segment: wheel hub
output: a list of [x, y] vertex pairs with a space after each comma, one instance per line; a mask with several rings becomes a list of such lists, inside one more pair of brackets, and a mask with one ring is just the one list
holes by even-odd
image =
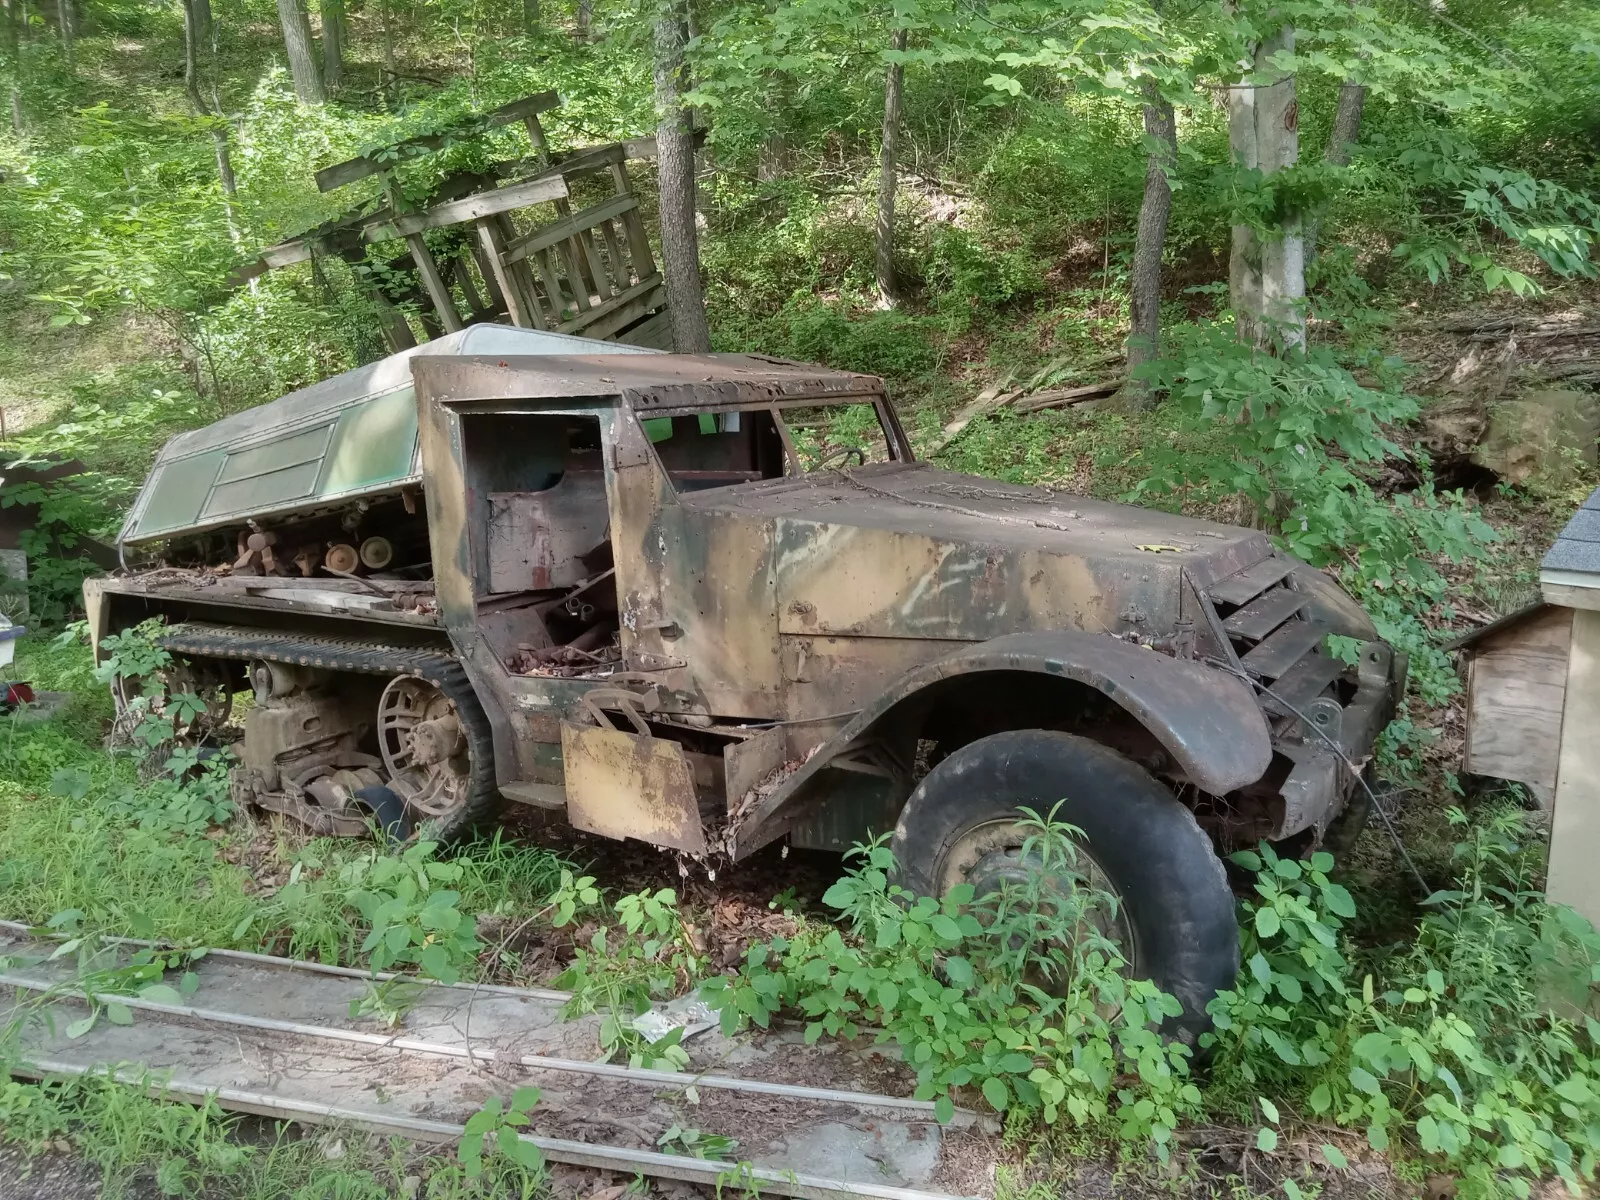
[[[996, 821], [978, 825], [958, 838], [947, 854], [937, 880], [940, 895], [959, 883], [971, 884], [976, 899], [1004, 890], [1018, 890], [1030, 885], [1045, 868], [1037, 854], [1022, 855], [1024, 844], [1032, 831], [1013, 821]], [[1112, 896], [1112, 904], [1096, 898], [1083, 906], [1084, 916], [1104, 938], [1116, 944], [1126, 961], [1136, 966], [1138, 946], [1120, 892], [1086, 847], [1076, 843], [1076, 867], [1063, 873], [1051, 870], [1040, 893], [1054, 892], [1066, 897], [1080, 888]]]
[[410, 739], [412, 762], [419, 766], [429, 767], [446, 762], [465, 749], [459, 721], [454, 714], [420, 722], [411, 730]]
[[379, 700], [377, 731], [381, 756], [390, 776], [389, 785], [412, 812], [431, 817], [443, 817], [465, 804], [470, 790], [471, 757], [455, 704], [433, 683], [412, 677], [400, 677], [389, 683]]

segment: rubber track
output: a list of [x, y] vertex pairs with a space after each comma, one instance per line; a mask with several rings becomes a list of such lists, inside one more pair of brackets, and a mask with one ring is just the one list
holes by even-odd
[[410, 676], [435, 684], [456, 706], [468, 743], [472, 777], [467, 800], [458, 812], [433, 821], [423, 829], [428, 839], [452, 842], [495, 816], [501, 802], [495, 777], [493, 743], [489, 722], [466, 673], [455, 656], [431, 650], [391, 646], [360, 639], [252, 632], [225, 626], [184, 624], [169, 627], [156, 641], [170, 652], [196, 657], [237, 660], [259, 660], [385, 677]]

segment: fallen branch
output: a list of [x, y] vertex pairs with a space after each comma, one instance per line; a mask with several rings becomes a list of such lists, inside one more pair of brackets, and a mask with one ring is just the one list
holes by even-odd
[[938, 454], [956, 440], [972, 421], [1003, 406], [1021, 394], [1017, 391], [1004, 391], [998, 386], [987, 389], [957, 412], [955, 416], [944, 428], [939, 439], [927, 452], [928, 457]]
[[1114, 379], [1077, 387], [1053, 389], [1018, 400], [1013, 406], [1019, 412], [1034, 412], [1046, 409], [1066, 406], [1116, 393], [1126, 382], [1125, 378], [1120, 377]]

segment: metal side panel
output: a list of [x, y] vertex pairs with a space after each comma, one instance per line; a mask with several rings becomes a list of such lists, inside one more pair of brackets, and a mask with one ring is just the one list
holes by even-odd
[[703, 856], [707, 849], [691, 767], [681, 747], [675, 742], [617, 730], [562, 722], [562, 743], [569, 819], [574, 828], [614, 838], [635, 838], [660, 846]]

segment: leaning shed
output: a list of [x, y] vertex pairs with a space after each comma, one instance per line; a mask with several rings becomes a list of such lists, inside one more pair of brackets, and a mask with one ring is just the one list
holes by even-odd
[[1541, 562], [1539, 601], [1457, 640], [1450, 646], [1463, 652], [1467, 687], [1467, 722], [1464, 768], [1469, 773], [1523, 783], [1552, 814], [1548, 898], [1570, 905], [1600, 925], [1600, 875], [1592, 865], [1600, 859], [1600, 690], [1600, 489], [1596, 489], [1564, 528]]

